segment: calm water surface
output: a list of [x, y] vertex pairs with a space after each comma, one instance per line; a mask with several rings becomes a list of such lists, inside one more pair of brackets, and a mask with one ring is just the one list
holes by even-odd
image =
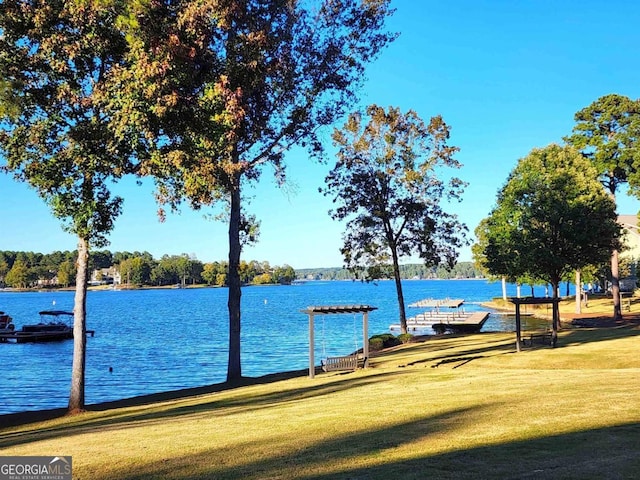
[[[146, 394], [223, 382], [226, 378], [228, 350], [227, 288], [222, 288], [120, 291], [90, 291], [87, 300], [87, 328], [96, 332], [94, 337], [88, 337], [86, 376], [86, 403], [91, 404]], [[379, 308], [370, 314], [369, 334], [388, 333], [389, 324], [398, 322], [398, 309], [394, 283], [390, 281], [368, 284], [356, 282], [337, 281], [333, 282], [308, 282], [300, 285], [251, 287], [242, 288], [242, 372], [245, 377], [308, 368], [308, 318], [299, 311], [310, 305], [352, 304], [369, 304]], [[0, 413], [66, 407], [69, 394], [73, 340], [40, 344], [0, 344], [0, 363], [3, 367], [3, 394], [0, 400]], [[403, 282], [406, 304], [425, 298], [463, 298], [467, 311], [482, 309], [479, 303], [501, 295], [501, 284], [480, 280], [418, 280]], [[347, 354], [362, 346], [360, 315], [316, 316], [316, 358]], [[0, 291], [0, 309], [13, 317], [16, 328], [39, 321], [38, 311], [52, 308], [69, 310], [73, 308], [73, 292], [43, 292], [23, 293]], [[482, 331], [513, 331], [513, 318], [492, 314]], [[515, 286], [509, 285], [508, 295], [516, 296]], [[407, 308], [408, 317], [421, 311]]]

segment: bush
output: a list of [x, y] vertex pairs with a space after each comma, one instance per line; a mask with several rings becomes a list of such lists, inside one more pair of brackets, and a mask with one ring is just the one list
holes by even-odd
[[381, 338], [371, 337], [369, 341], [369, 347], [371, 351], [376, 351], [380, 350], [384, 348], [384, 343], [382, 339]]
[[403, 344], [409, 343], [412, 341], [413, 337], [413, 335], [408, 333], [402, 333], [404, 334], [399, 334], [397, 338]]
[[370, 349], [373, 350], [379, 350], [383, 348], [387, 348], [398, 345], [402, 343], [398, 338], [391, 334], [381, 334], [373, 336], [369, 339]]

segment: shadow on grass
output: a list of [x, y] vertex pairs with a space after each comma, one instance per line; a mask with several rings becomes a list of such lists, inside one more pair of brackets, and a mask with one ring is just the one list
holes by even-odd
[[[443, 479], [477, 479], [482, 478], [523, 479], [527, 478], [538, 479], [636, 479], [640, 469], [640, 455], [637, 451], [636, 439], [640, 437], [640, 423], [624, 425], [545, 437], [523, 441], [502, 443], [457, 451], [368, 467], [334, 471], [321, 475], [304, 475], [289, 478], [308, 479], [352, 479], [356, 478], [379, 479], [395, 478], [412, 479], [434, 478]], [[233, 474], [225, 478], [236, 478]]]
[[[136, 470], [111, 471], [109, 477], [134, 480], [175, 478], [255, 479], [276, 478], [333, 478], [331, 463], [361, 457], [374, 457], [383, 455], [384, 451], [434, 435], [450, 434], [465, 417], [476, 408], [454, 410], [431, 416], [426, 416], [410, 422], [400, 422], [380, 428], [376, 426], [373, 418], [371, 428], [353, 434], [339, 435], [311, 445], [301, 436], [299, 445], [284, 452], [280, 451], [272, 445], [266, 445], [264, 439], [239, 445], [229, 445], [219, 449], [214, 446], [210, 449], [192, 456], [171, 458], [159, 464], [142, 464]], [[242, 461], [237, 454], [238, 447], [242, 450], [245, 458], [253, 458], [262, 454], [262, 459], [251, 461]], [[199, 465], [197, 473], [192, 470], [193, 465]], [[388, 475], [385, 479], [396, 478]], [[369, 477], [363, 473], [362, 478]], [[274, 444], [279, 440], [274, 438]]]
[[[222, 397], [187, 405], [153, 405], [154, 403], [175, 400], [187, 400], [191, 397], [228, 390], [242, 386], [264, 384], [284, 380], [288, 374], [269, 375], [270, 382], [264, 377], [253, 379], [246, 378], [234, 385], [222, 384], [151, 395], [91, 406], [88, 411], [106, 412], [98, 417], [80, 415], [69, 417], [72, 421], [47, 428], [24, 429], [19, 432], [0, 434], [0, 447], [6, 447], [100, 430], [120, 428], [124, 425], [135, 430], [137, 422], [144, 422], [145, 427], [151, 421], [160, 421], [185, 415], [215, 415], [216, 409], [240, 408], [244, 413], [272, 406], [281, 406], [284, 402], [301, 401], [310, 397], [317, 397], [364, 386], [381, 381], [384, 377], [402, 375], [401, 370], [364, 376], [350, 375], [337, 375], [322, 383], [310, 381], [309, 385], [302, 388], [291, 388], [273, 391], [263, 394], [257, 394], [252, 391], [232, 397]], [[58, 418], [67, 414], [65, 409], [37, 412], [28, 412], [34, 417], [44, 420]], [[14, 420], [16, 425], [21, 425], [27, 422], [18, 422], [25, 414], [4, 415]], [[122, 411], [121, 408], [132, 407], [144, 407], [150, 404], [150, 408], [146, 408]], [[7, 426], [0, 417], [0, 426]]]
[[[307, 479], [375, 479], [386, 480], [390, 478], [415, 479], [436, 478], [441, 479], [518, 478], [567, 479], [636, 478], [640, 467], [640, 456], [637, 452], [636, 440], [640, 437], [640, 424], [631, 424], [544, 437], [514, 442], [499, 442], [489, 445], [465, 449], [455, 449], [457, 425], [476, 409], [460, 409], [403, 423], [361, 431], [351, 435], [339, 436], [310, 446], [301, 441], [301, 446], [293, 451], [282, 452], [261, 442], [240, 445], [247, 459], [262, 454], [262, 459], [247, 462], [237, 461], [236, 445], [220, 449], [215, 447], [195, 455], [165, 459], [160, 463], [143, 464], [133, 469], [109, 471], [109, 477], [127, 480], [204, 478], [227, 479], [262, 479], [266, 478]], [[408, 459], [385, 462], [385, 455], [400, 447], [418, 442], [428, 443], [430, 437], [437, 438], [443, 435], [451, 436], [453, 450], [445, 453], [414, 456]]]
[[640, 327], [636, 324], [625, 324], [620, 326], [600, 328], [580, 328], [564, 329], [560, 331], [559, 339], [556, 348], [579, 344], [585, 344], [595, 342], [614, 340], [626, 337], [635, 337], [640, 336]]
[[[227, 382], [183, 389], [138, 396], [120, 400], [91, 404], [86, 407], [86, 411], [105, 411], [114, 409], [147, 405], [159, 402], [181, 399], [230, 390], [243, 386], [265, 384], [306, 376], [308, 373], [308, 369], [266, 375], [259, 377], [244, 377], [240, 380], [233, 382]], [[3, 428], [50, 420], [63, 417], [68, 413], [66, 408], [53, 409], [6, 414], [0, 415], [0, 428]]]
[[461, 335], [451, 336], [447, 335], [433, 338], [425, 342], [424, 354], [424, 358], [398, 365], [400, 367], [409, 367], [424, 364], [431, 364], [430, 367], [435, 368], [447, 364], [453, 364], [452, 368], [458, 368], [476, 359], [483, 358], [488, 355], [490, 356], [515, 352], [513, 343], [509, 342], [503, 335], [499, 338], [495, 339], [488, 339], [495, 334], [491, 333], [486, 334], [480, 333], [472, 337]]

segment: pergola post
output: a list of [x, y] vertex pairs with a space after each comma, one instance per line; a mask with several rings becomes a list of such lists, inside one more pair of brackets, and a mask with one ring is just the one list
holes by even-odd
[[368, 312], [365, 311], [363, 314], [363, 347], [364, 367], [366, 368], [369, 358], [369, 352], [368, 329]]
[[314, 351], [315, 347], [314, 332], [314, 317], [313, 313], [309, 313], [309, 378], [313, 379], [315, 376], [315, 366]]
[[516, 351], [519, 352], [521, 351], [521, 324], [520, 307], [520, 303], [515, 303], [515, 310], [516, 314], [515, 318], [516, 324]]

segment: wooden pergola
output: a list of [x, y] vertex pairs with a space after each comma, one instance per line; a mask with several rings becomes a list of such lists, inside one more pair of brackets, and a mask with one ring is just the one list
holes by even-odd
[[[520, 305], [528, 305], [551, 304], [553, 305], [553, 316], [557, 315], [558, 308], [557, 307], [560, 301], [560, 298], [549, 298], [527, 297], [518, 298], [510, 297], [509, 301], [515, 305], [516, 333], [516, 349], [519, 353], [521, 350], [521, 322]], [[553, 341], [553, 346], [555, 346], [555, 338]]]
[[368, 327], [368, 313], [378, 308], [367, 305], [333, 305], [331, 306], [310, 306], [300, 312], [308, 314], [309, 324], [309, 377], [313, 379], [315, 376], [315, 347], [314, 324], [314, 316], [319, 315], [348, 314], [363, 314], [363, 355], [365, 359], [365, 367], [369, 354]]

